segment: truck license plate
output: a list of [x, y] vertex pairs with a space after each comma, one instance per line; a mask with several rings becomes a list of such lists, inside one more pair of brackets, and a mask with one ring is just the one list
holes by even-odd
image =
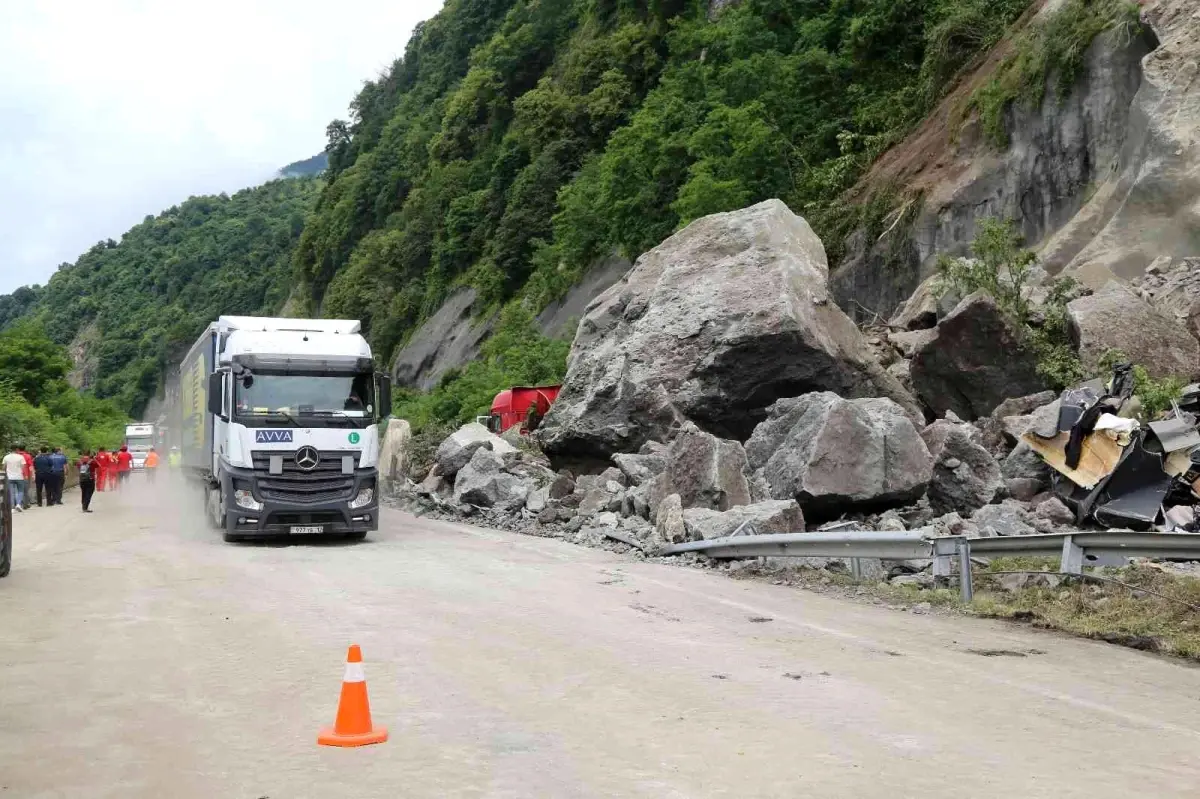
[[296, 535], [312, 535], [321, 534], [325, 531], [323, 526], [291, 526], [291, 534]]

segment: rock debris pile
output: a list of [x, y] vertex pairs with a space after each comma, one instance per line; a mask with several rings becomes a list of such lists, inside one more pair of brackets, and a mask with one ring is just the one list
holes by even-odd
[[[805, 221], [774, 201], [699, 220], [642, 257], [626, 277], [593, 302], [580, 323], [561, 396], [534, 435], [497, 437], [480, 424], [467, 424], [440, 444], [433, 467], [419, 484], [399, 480], [399, 494], [414, 510], [584, 543], [620, 542], [654, 556], [673, 543], [742, 534], [791, 533], [849, 523], [861, 529], [927, 529], [930, 535], [1015, 536], [1092, 526], [1194, 530], [1200, 485], [1200, 387], [1192, 386], [1164, 419], [1139, 419], [1130, 364], [1119, 365], [1112, 377], [1061, 393], [1049, 391], [1021, 334], [985, 294], [949, 299], [924, 283], [883, 335], [865, 335], [829, 300], [824, 246]], [[1081, 354], [1096, 359], [1115, 329], [1141, 358], [1192, 378], [1200, 368], [1200, 345], [1193, 332], [1199, 293], [1189, 275], [1175, 267], [1154, 269], [1140, 288], [1115, 284], [1068, 307]]]

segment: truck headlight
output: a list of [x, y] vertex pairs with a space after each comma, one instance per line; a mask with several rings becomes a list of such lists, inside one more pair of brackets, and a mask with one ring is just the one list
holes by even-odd
[[363, 488], [349, 504], [350, 509], [358, 509], [370, 505], [374, 499], [374, 492], [373, 488]]
[[234, 492], [235, 503], [238, 507], [250, 510], [257, 511], [262, 510], [264, 506], [254, 498], [252, 491], [243, 489], [239, 489]]

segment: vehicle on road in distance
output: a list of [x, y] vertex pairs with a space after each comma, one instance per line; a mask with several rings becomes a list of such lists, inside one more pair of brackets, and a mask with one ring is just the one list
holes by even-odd
[[520, 432], [526, 434], [536, 429], [541, 421], [561, 392], [562, 385], [533, 387], [515, 387], [500, 392], [493, 401], [490, 415], [478, 420], [494, 433], [499, 434], [517, 425], [521, 426]]
[[132, 456], [132, 469], [137, 470], [144, 469], [146, 457], [150, 449], [157, 446], [157, 437], [155, 425], [147, 423], [138, 423], [126, 425], [124, 442]]
[[207, 328], [185, 357], [179, 372], [178, 406], [169, 416], [176, 421], [182, 472], [202, 488], [206, 517], [231, 541], [245, 538], [329, 534], [360, 538], [379, 527], [377, 469], [380, 446], [378, 423], [391, 408], [391, 378], [376, 371], [371, 351], [357, 321], [293, 319], [223, 316]]

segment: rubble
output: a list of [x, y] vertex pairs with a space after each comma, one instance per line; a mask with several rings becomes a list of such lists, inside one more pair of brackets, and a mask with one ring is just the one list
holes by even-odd
[[912, 383], [922, 402], [940, 416], [950, 410], [967, 422], [988, 415], [1009, 397], [1038, 393], [1046, 388], [1045, 380], [1037, 372], [1035, 354], [1025, 342], [1023, 333], [1008, 320], [988, 295], [977, 293], [966, 298], [935, 328], [936, 334], [915, 351], [910, 367]]
[[807, 223], [776, 199], [749, 208], [701, 218], [642, 256], [621, 281], [592, 302], [580, 323], [572, 349], [563, 391], [535, 435], [550, 456], [607, 458], [616, 453], [637, 451], [646, 441], [668, 441], [674, 428], [688, 419], [724, 437], [745, 438], [771, 402], [811, 391], [828, 390], [852, 397], [889, 396], [916, 417], [921, 412], [916, 402], [872, 355], [862, 333], [829, 296], [825, 248]]
[[1024, 503], [1009, 499], [999, 504], [986, 506], [979, 509], [972, 515], [971, 520], [977, 527], [982, 537], [1031, 535], [1038, 532], [1035, 519], [1026, 509]]
[[827, 391], [779, 401], [770, 408], [768, 419], [758, 426], [745, 446], [749, 467], [764, 480], [772, 499], [797, 499], [807, 515], [821, 516], [853, 509], [876, 509], [915, 501], [924, 494], [932, 473], [932, 459], [922, 438], [902, 408], [887, 399], [846, 400]]
[[1194, 379], [1200, 369], [1200, 341], [1173, 318], [1149, 305], [1127, 286], [1111, 280], [1103, 289], [1090, 296], [1077, 299], [1066, 305], [1073, 337], [1077, 343], [1080, 357], [1086, 367], [1094, 371], [1109, 350], [1120, 350], [1133, 362], [1142, 366], [1152, 375], [1158, 377], [1176, 376], [1186, 379]]
[[1158, 310], [1172, 317], [1195, 337], [1200, 339], [1200, 258], [1183, 258], [1176, 260], [1169, 256], [1163, 256], [1153, 262], [1144, 275], [1132, 288]]

